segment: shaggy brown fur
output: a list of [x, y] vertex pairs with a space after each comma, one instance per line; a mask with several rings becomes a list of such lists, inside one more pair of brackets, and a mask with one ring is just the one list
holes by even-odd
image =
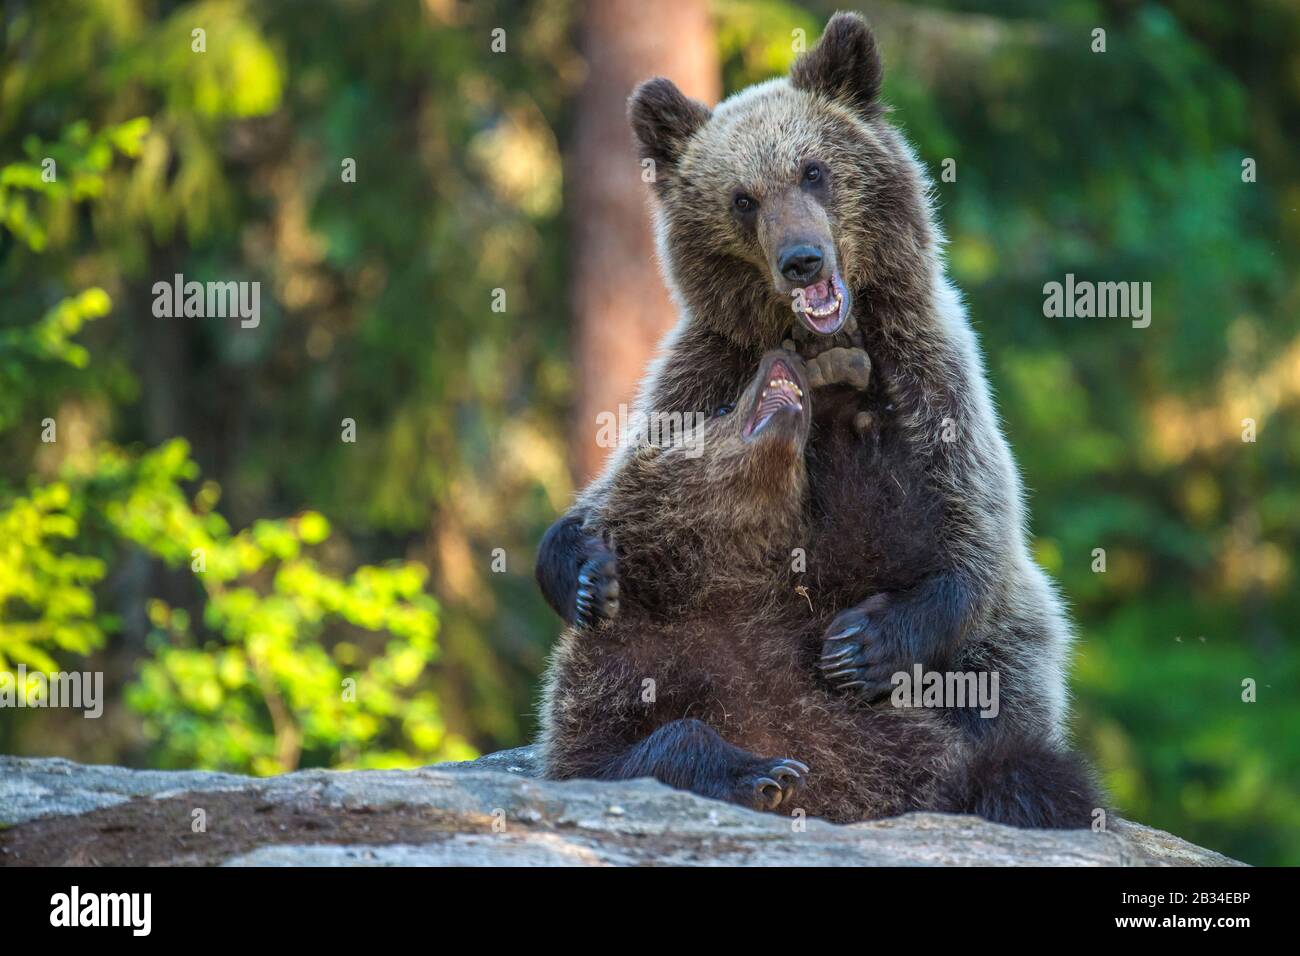
[[[815, 608], [827, 621], [882, 592], [892, 597], [866, 628], [881, 661], [865, 666], [868, 698], [879, 698], [890, 674], [920, 661], [927, 669], [1000, 667], [1004, 694], [1016, 699], [1001, 717], [1056, 738], [1063, 732], [1065, 661], [1070, 635], [1058, 598], [1027, 552], [1019, 477], [997, 422], [975, 340], [956, 295], [941, 272], [940, 235], [932, 217], [923, 172], [877, 100], [881, 71], [871, 34], [859, 17], [838, 14], [817, 46], [798, 61], [789, 80], [772, 80], [739, 93], [712, 111], [683, 97], [668, 80], [652, 80], [635, 93], [629, 112], [644, 154], [656, 161], [660, 249], [684, 312], [643, 384], [639, 407], [652, 412], [712, 411], [740, 391], [763, 351], [776, 347], [795, 326], [801, 346], [824, 341], [796, 325], [788, 295], [772, 275], [771, 256], [754, 225], [737, 218], [731, 205], [737, 189], [758, 199], [760, 218], [773, 203], [808, 202], [798, 176], [812, 157], [824, 166], [824, 178], [812, 201], [822, 208], [835, 265], [851, 293], [853, 316], [875, 370], [867, 390], [838, 387], [817, 396], [818, 417], [807, 451], [811, 507], [809, 583]], [[628, 459], [617, 453], [603, 475], [583, 492], [573, 513], [596, 551], [611, 486]], [[543, 583], [567, 617], [573, 605]], [[862, 412], [872, 425], [864, 434], [850, 425]]]
[[[983, 721], [966, 709], [947, 716], [968, 738], [997, 748], [998, 759], [985, 764], [1028, 786], [1011, 804], [1049, 800], [1059, 788], [1059, 775], [1040, 773], [1039, 750], [1052, 761], [1066, 744], [1066, 664], [1072, 635], [1060, 598], [1029, 552], [1019, 475], [998, 424], [976, 341], [958, 297], [943, 273], [940, 232], [933, 218], [925, 175], [878, 100], [881, 66], [871, 34], [860, 17], [840, 14], [831, 20], [818, 46], [798, 60], [790, 76], [741, 91], [713, 110], [685, 98], [667, 79], [651, 80], [634, 94], [629, 113], [644, 156], [655, 161], [659, 250], [683, 313], [642, 385], [638, 408], [657, 413], [711, 411], [741, 391], [763, 353], [792, 335], [807, 356], [829, 346], [863, 346], [873, 366], [869, 384], [833, 384], [819, 390], [807, 452], [807, 588], [835, 690], [872, 702], [881, 699], [897, 671], [998, 671], [1001, 683], [1001, 714]], [[636, 467], [636, 454], [623, 448], [543, 541], [537, 572], [544, 593], [563, 616], [582, 625], [618, 618], [636, 576], [621, 542], [617, 562], [604, 541], [620, 474]], [[846, 320], [832, 335], [814, 328], [790, 304], [802, 289], [832, 275], [844, 285]], [[812, 280], [790, 280], [785, 258], [793, 243], [814, 244], [824, 253], [821, 270]], [[1018, 753], [1024, 756], [1024, 773], [1010, 771]], [[845, 668], [845, 640], [855, 649]]]
[[937, 805], [941, 781], [956, 775], [961, 745], [957, 732], [929, 713], [872, 709], [833, 691], [814, 677], [821, 632], [799, 587], [792, 550], [807, 540], [806, 483], [803, 450], [811, 419], [806, 409], [773, 422], [751, 440], [743, 436], [776, 357], [788, 362], [803, 388], [802, 363], [786, 351], [766, 359], [732, 415], [712, 418], [682, 445], [640, 449], [614, 478], [600, 516], [617, 544], [623, 579], [620, 614], [596, 636], [577, 629], [567, 630], [553, 654], [543, 709], [543, 745], [547, 775], [555, 778], [655, 776], [671, 785], [761, 809], [792, 808], [840, 822], [867, 819]]

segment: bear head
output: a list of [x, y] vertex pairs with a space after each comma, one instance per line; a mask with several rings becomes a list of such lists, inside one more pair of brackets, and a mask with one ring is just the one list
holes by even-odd
[[652, 161], [659, 253], [674, 286], [692, 318], [745, 348], [775, 348], [797, 320], [813, 333], [832, 336], [845, 326], [857, 299], [927, 284], [937, 242], [927, 197], [928, 183], [905, 140], [887, 121], [879, 96], [883, 69], [873, 35], [861, 16], [839, 13], [830, 20], [817, 46], [797, 59], [788, 75], [739, 92], [713, 109], [686, 97], [669, 79], [656, 78], [643, 83], [630, 98], [629, 117], [642, 159]]

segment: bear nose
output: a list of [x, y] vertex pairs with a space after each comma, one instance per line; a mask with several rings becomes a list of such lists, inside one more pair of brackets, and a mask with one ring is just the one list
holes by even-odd
[[813, 246], [804, 244], [787, 248], [780, 253], [778, 266], [782, 275], [792, 282], [799, 283], [806, 283], [813, 279], [821, 270], [823, 259], [821, 251]]

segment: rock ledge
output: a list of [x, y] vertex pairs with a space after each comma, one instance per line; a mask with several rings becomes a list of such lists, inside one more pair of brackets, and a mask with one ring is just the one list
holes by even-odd
[[268, 779], [215, 773], [147, 771], [77, 764], [66, 760], [0, 756], [0, 865], [272, 865], [276, 866], [529, 865], [992, 865], [1087, 866], [1242, 865], [1163, 832], [1116, 818], [1107, 832], [1015, 830], [968, 816], [918, 814], [844, 827], [807, 819], [800, 830], [790, 817], [756, 813], [668, 788], [652, 780], [555, 782], [537, 779], [534, 748], [518, 748], [464, 763], [442, 764], [414, 771], [302, 771]]

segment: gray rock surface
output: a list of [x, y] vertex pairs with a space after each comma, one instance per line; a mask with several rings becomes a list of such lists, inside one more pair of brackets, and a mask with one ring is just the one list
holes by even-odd
[[248, 783], [248, 778], [236, 775], [196, 771], [166, 771], [134, 770], [113, 766], [84, 765], [60, 758], [27, 758], [0, 755], [0, 826], [8, 826], [49, 815], [79, 814], [125, 802], [140, 796], [156, 797], [167, 793], [219, 789], [238, 789]]
[[[464, 763], [438, 765], [414, 771], [303, 771], [269, 779], [210, 773], [145, 771], [75, 764], [67, 760], [0, 757], [0, 864], [49, 863], [221, 864], [234, 866], [583, 865], [1059, 865], [1064, 866], [1235, 865], [1235, 861], [1148, 827], [1114, 818], [1107, 832], [1016, 830], [966, 816], [919, 814], [847, 827], [756, 812], [673, 790], [651, 780], [554, 782], [538, 779], [536, 752], [524, 747]], [[196, 833], [191, 822], [202, 809], [207, 829]]]

